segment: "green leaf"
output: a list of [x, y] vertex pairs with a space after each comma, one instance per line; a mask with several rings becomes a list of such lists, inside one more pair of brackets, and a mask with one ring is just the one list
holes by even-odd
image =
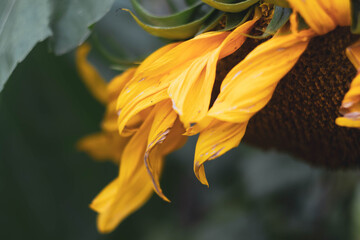
[[90, 32], [88, 29], [89, 26], [96, 22], [109, 11], [114, 1], [115, 0], [88, 0], [84, 1], [78, 0], [66, 0], [60, 1], [56, 0], [52, 0], [54, 7], [54, 12], [53, 19], [51, 23], [51, 27], [53, 32], [53, 36], [51, 40], [51, 44], [53, 49], [56, 54], [63, 54], [78, 46], [89, 36]]
[[240, 12], [250, 7], [259, 1], [260, 0], [246, 0], [235, 3], [229, 3], [229, 0], [203, 0], [201, 1], [211, 6], [212, 7], [225, 12], [231, 12], [235, 13], [236, 12]]
[[275, 6], [273, 17], [270, 22], [266, 29], [264, 34], [261, 36], [266, 37], [275, 34], [277, 31], [278, 30], [285, 25], [289, 18], [292, 12], [293, 11], [289, 8], [285, 8], [277, 6]]
[[1, 0], [0, 3], [0, 91], [2, 90], [6, 81], [18, 63], [22, 61], [38, 41], [42, 41], [51, 35], [51, 30], [49, 26], [49, 22], [51, 10], [50, 2], [46, 0]]
[[39, 42], [51, 36], [51, 46], [56, 54], [62, 54], [71, 50], [83, 42], [90, 33], [88, 27], [102, 17], [110, 8], [114, 0], [89, 0], [85, 1], [75, 0], [0, 0], [0, 91], [2, 90], [5, 83], [16, 66], [20, 62], [26, 57], [34, 46]]
[[139, 16], [142, 20], [149, 24], [156, 26], [166, 26], [164, 27], [176, 26], [180, 25], [185, 24], [190, 21], [196, 11], [198, 11], [201, 6], [204, 3], [198, 2], [196, 3], [184, 10], [168, 16], [157, 16], [152, 14], [142, 7], [138, 0], [131, 0], [131, 2], [135, 11]]
[[155, 36], [156, 36], [169, 39], [178, 40], [185, 39], [189, 38], [193, 36], [197, 33], [201, 26], [205, 21], [215, 10], [216, 9], [209, 9], [207, 13], [203, 16], [202, 17], [191, 22], [186, 24], [175, 26], [166, 27], [164, 26], [157, 26], [149, 24], [143, 22], [134, 14], [129, 10], [127, 9], [122, 9], [125, 11], [129, 12], [136, 22], [146, 31]]
[[352, 0], [350, 1], [351, 5], [351, 15], [352, 19], [351, 28], [352, 33], [356, 34], [360, 34], [360, 1], [358, 0]]

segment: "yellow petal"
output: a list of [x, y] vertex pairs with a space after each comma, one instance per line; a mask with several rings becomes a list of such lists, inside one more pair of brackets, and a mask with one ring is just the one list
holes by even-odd
[[[153, 62], [178, 45], [180, 43], [172, 43], [174, 44], [169, 44], [159, 49], [146, 58], [138, 68], [137, 68], [135, 73], [131, 80], [127, 82], [127, 83], [122, 91], [119, 95], [116, 109], [121, 112], [125, 106], [128, 106], [132, 104], [135, 105], [140, 101], [147, 98], [149, 96], [161, 91], [162, 90], [167, 87], [166, 83], [162, 84], [162, 78], [164, 74], [157, 74], [150, 76], [146, 78], [142, 76], [145, 69], [153, 64]], [[129, 119], [134, 116], [130, 116]], [[122, 117], [125, 115], [123, 113]]]
[[[253, 26], [256, 20], [252, 20], [243, 24], [227, 35], [225, 39], [219, 38], [217, 43], [218, 47], [212, 50], [208, 50], [192, 61], [189, 67], [176, 77], [168, 89], [169, 95], [173, 101], [174, 108], [178, 113], [182, 122], [184, 123], [185, 128], [189, 128], [193, 124], [197, 123], [206, 116], [210, 103], [213, 86], [216, 74], [216, 67], [218, 60], [231, 54], [237, 50], [242, 45], [246, 38], [243, 33], [248, 33]], [[194, 44], [194, 52], [200, 47]], [[210, 38], [209, 43], [213, 44], [214, 40]], [[202, 40], [201, 44], [209, 44]]]
[[116, 110], [116, 105], [117, 101], [115, 100], [111, 100], [107, 105], [105, 115], [103, 120], [102, 121], [101, 126], [104, 131], [111, 132], [117, 132], [117, 120], [118, 116]]
[[[167, 137], [171, 131], [176, 119], [177, 119], [177, 114], [173, 111], [171, 102], [169, 99], [158, 104], [154, 109], [155, 115], [154, 119], [148, 139], [147, 146], [144, 159], [147, 170], [153, 182], [155, 192], [163, 199], [166, 201], [169, 201], [169, 199], [165, 197], [160, 186], [159, 180], [160, 174], [162, 168], [162, 159], [163, 151], [162, 153], [163, 142], [166, 141]], [[182, 138], [182, 134], [178, 134], [178, 138]], [[176, 141], [176, 139], [171, 139]], [[160, 160], [161, 162], [157, 162]]]
[[[295, 12], [299, 12], [306, 22], [316, 33], [320, 35], [325, 34], [335, 29], [336, 25], [335, 19], [329, 14], [323, 5], [322, 0], [287, 0], [290, 4]], [[337, 0], [340, 1], [349, 1], [347, 0]], [[327, 0], [330, 1], [337, 1], [335, 0]]]
[[94, 205], [90, 206], [95, 210], [100, 210], [97, 221], [98, 230], [103, 233], [107, 233], [112, 231], [119, 223], [132, 213], [138, 209], [150, 198], [153, 191], [153, 187], [148, 175], [144, 166], [133, 176], [133, 178], [126, 184], [119, 185], [115, 183], [116, 190], [115, 194], [111, 195], [106, 195], [102, 191], [99, 196], [104, 201], [100, 205], [100, 209], [95, 209]]
[[87, 61], [87, 56], [90, 51], [91, 48], [89, 44], [85, 43], [78, 48], [76, 52], [76, 63], [78, 71], [85, 84], [89, 90], [97, 100], [103, 103], [106, 103], [108, 98], [107, 91], [107, 85], [106, 81], [102, 78], [95, 68]]
[[206, 52], [211, 51], [218, 47], [221, 42], [225, 39], [229, 32], [209, 32], [200, 35], [194, 38], [187, 41], [183, 42], [172, 49], [159, 58], [151, 64], [144, 68], [141, 76], [144, 77], [152, 76], [167, 73], [191, 60], [195, 59], [199, 56]]
[[[153, 120], [153, 114], [150, 114], [141, 127], [133, 136], [125, 148], [120, 163], [119, 178], [108, 187], [103, 190], [95, 199], [91, 207], [99, 213], [98, 220], [98, 227], [100, 232], [108, 232], [114, 229], [123, 219], [143, 205], [148, 199], [153, 191], [152, 182], [148, 174], [144, 164], [144, 156], [147, 142]], [[111, 189], [116, 188], [115, 192]]]
[[343, 127], [358, 128], [360, 128], [360, 118], [358, 119], [351, 119], [344, 117], [338, 117], [336, 120], [336, 124]]
[[111, 159], [114, 162], [118, 164], [123, 151], [129, 139], [119, 136], [117, 132], [112, 133], [98, 133], [87, 136], [80, 140], [77, 144], [77, 150], [84, 151], [95, 159], [98, 160], [107, 160]]
[[92, 209], [98, 212], [103, 212], [110, 207], [113, 203], [115, 199], [115, 196], [118, 190], [119, 182], [119, 177], [118, 177], [115, 179], [104, 188], [96, 197], [92, 202], [90, 206]]
[[122, 135], [137, 131], [137, 126], [129, 126], [129, 121], [133, 121], [131, 120], [138, 115], [141, 111], [146, 110], [146, 109], [151, 107], [157, 103], [168, 98], [168, 95], [166, 89], [163, 89], [153, 94], [148, 93], [148, 92], [137, 101], [135, 101], [131, 102], [122, 109], [120, 110], [120, 114], [118, 120], [118, 129], [120, 134]]
[[216, 69], [213, 69], [214, 74], [208, 79], [205, 78], [206, 72], [205, 67], [207, 63], [210, 54], [208, 54], [203, 57], [198, 58], [184, 71], [177, 76], [171, 84], [168, 89], [169, 96], [173, 101], [173, 108], [180, 116], [181, 121], [183, 122], [186, 128], [190, 127], [190, 124], [194, 123], [198, 121], [206, 115], [210, 102], [212, 88], [215, 77], [215, 73]]
[[204, 166], [203, 165], [206, 161], [214, 159], [222, 155], [231, 149], [238, 146], [241, 140], [245, 133], [247, 122], [243, 123], [232, 123], [220, 121], [215, 119], [207, 128], [200, 133], [197, 143], [195, 152], [194, 169], [195, 174], [201, 183], [208, 186], [208, 183], [205, 174]]
[[352, 45], [346, 48], [346, 54], [348, 58], [359, 72], [360, 68], [360, 40], [358, 41]]
[[182, 42], [175, 42], [177, 43], [172, 43], [164, 46], [160, 48], [151, 54], [141, 63], [136, 72], [134, 77], [134, 81], [138, 81], [142, 78], [143, 78], [142, 74], [144, 73], [145, 69], [149, 68], [152, 64], [160, 58], [162, 57], [168, 52], [180, 44]]
[[318, 0], [321, 5], [323, 8], [327, 13], [333, 19], [336, 24], [336, 25], [345, 26], [350, 26], [351, 24], [351, 15], [350, 0]]
[[352, 82], [349, 91], [346, 93], [341, 105], [340, 112], [343, 116], [336, 119], [336, 124], [340, 126], [349, 127], [355, 127], [359, 128], [360, 126], [360, 75], [359, 72]]
[[300, 56], [306, 48], [309, 41], [313, 33], [312, 31], [303, 31], [297, 34], [292, 34], [277, 36], [263, 43], [257, 47], [242, 61], [229, 72], [222, 83], [220, 93], [212, 108], [209, 111], [208, 115], [221, 120], [230, 122], [239, 123], [248, 121], [254, 114], [265, 106], [270, 99], [277, 84], [280, 80], [294, 65]]
[[351, 83], [349, 91], [345, 95], [340, 108], [340, 112], [343, 116], [336, 119], [336, 124], [340, 126], [349, 127], [354, 127], [359, 128], [360, 126], [360, 68], [360, 40], [355, 43], [346, 49], [346, 54], [355, 67], [358, 71], [356, 76]]
[[118, 125], [119, 133], [122, 135], [126, 134], [127, 129], [129, 129], [128, 125], [132, 118], [139, 114], [143, 111], [161, 101], [169, 98], [167, 91], [170, 82], [174, 80], [184, 70], [186, 66], [181, 66], [168, 73], [161, 76], [155, 76], [146, 78], [140, 81], [134, 82], [126, 86], [119, 96], [117, 105], [117, 109], [119, 114]]

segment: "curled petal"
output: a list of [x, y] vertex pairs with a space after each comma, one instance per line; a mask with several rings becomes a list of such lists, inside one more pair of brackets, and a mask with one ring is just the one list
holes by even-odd
[[200, 133], [197, 143], [195, 152], [194, 169], [195, 174], [201, 183], [208, 186], [208, 183], [205, 174], [204, 166], [203, 165], [206, 161], [214, 159], [222, 155], [231, 149], [238, 146], [241, 140], [245, 133], [247, 122], [243, 123], [233, 123], [225, 122], [215, 119], [214, 119], [212, 123], [205, 129]]
[[208, 115], [215, 118], [225, 121], [237, 123], [246, 122], [257, 112], [265, 106], [270, 99], [277, 84], [281, 79], [295, 64], [306, 48], [310, 39], [313, 35], [313, 31], [303, 31], [296, 34], [292, 34], [277, 36], [263, 43], [257, 47], [243, 60], [230, 71], [225, 78], [221, 86], [221, 90], [219, 95], [213, 106], [209, 111]]
[[136, 115], [160, 102], [170, 97], [167, 92], [167, 89], [171, 81], [177, 77], [185, 69], [185, 65], [176, 69], [171, 72], [158, 76], [149, 77], [136, 82], [133, 82], [127, 86], [125, 88], [119, 96], [117, 104], [117, 110], [119, 114], [118, 123], [118, 129], [121, 135], [125, 135], [128, 128], [129, 121], [131, 121]]
[[91, 48], [89, 44], [85, 43], [78, 48], [76, 52], [76, 65], [79, 73], [88, 89], [96, 99], [102, 103], [106, 103], [108, 99], [107, 88], [107, 84], [106, 82], [100, 75], [97, 71], [87, 60], [88, 53], [90, 52]]
[[170, 99], [157, 104], [157, 105], [154, 109], [155, 115], [151, 130], [148, 137], [147, 146], [144, 159], [145, 165], [148, 172], [153, 182], [154, 187], [155, 191], [160, 197], [166, 201], [169, 201], [162, 192], [159, 182], [159, 178], [162, 167], [161, 150], [161, 146], [167, 137], [170, 132], [177, 117], [177, 114], [173, 111]]
[[[174, 105], [174, 109], [180, 116], [181, 121], [184, 123], [185, 128], [188, 128], [192, 125], [202, 120], [207, 114], [210, 103], [213, 86], [215, 79], [218, 60], [231, 54], [237, 50], [242, 45], [246, 38], [244, 34], [248, 33], [257, 20], [257, 18], [243, 24], [230, 33], [223, 41], [217, 40], [218, 47], [210, 51], [210, 49], [203, 53], [199, 53], [200, 56], [193, 60], [191, 62], [190, 66], [185, 69], [182, 73], [178, 75], [170, 85], [168, 91]], [[200, 47], [194, 44], [194, 52]], [[199, 44], [209, 44], [206, 42], [199, 42]], [[213, 39], [209, 39], [210, 42], [214, 42]]]

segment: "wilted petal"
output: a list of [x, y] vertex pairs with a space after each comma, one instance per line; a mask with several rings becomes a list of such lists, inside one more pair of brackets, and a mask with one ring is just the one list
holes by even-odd
[[161, 76], [156, 76], [144, 79], [140, 81], [132, 83], [125, 87], [125, 88], [119, 96], [117, 105], [117, 109], [119, 114], [118, 123], [118, 129], [121, 135], [125, 135], [128, 128], [129, 123], [136, 115], [162, 101], [169, 98], [167, 91], [167, 89], [171, 81], [175, 79], [186, 68], [183, 66]]
[[184, 137], [181, 132], [180, 134], [179, 129], [179, 122], [176, 127], [174, 125], [177, 118], [177, 114], [173, 111], [171, 101], [167, 100], [160, 103], [154, 108], [155, 115], [151, 130], [148, 139], [148, 143], [144, 159], [146, 167], [151, 178], [153, 182], [155, 192], [162, 198], [166, 201], [169, 201], [162, 192], [159, 181], [160, 175], [162, 168], [163, 163], [162, 156], [178, 148], [179, 143], [181, 145], [183, 141]]
[[[244, 34], [248, 33], [257, 20], [257, 18], [243, 24], [230, 33], [224, 40], [218, 43], [218, 47], [212, 50], [212, 52], [210, 47], [205, 53], [199, 53], [199, 56], [191, 62], [190, 66], [177, 76], [174, 81], [170, 84], [168, 92], [172, 100], [173, 100], [174, 108], [178, 113], [182, 122], [184, 123], [185, 128], [189, 128], [192, 125], [202, 120], [207, 114], [211, 99], [211, 95], [215, 79], [218, 60], [231, 54], [237, 50], [242, 45], [246, 38]], [[196, 44], [195, 52], [199, 48]], [[207, 44], [207, 42], [201, 42], [201, 44]], [[203, 36], [204, 40], [207, 35]], [[211, 45], [213, 42], [211, 39]]]
[[248, 121], [254, 114], [265, 106], [270, 99], [277, 84], [286, 73], [292, 68], [307, 46], [311, 36], [313, 35], [312, 31], [303, 31], [297, 34], [290, 34], [275, 37], [258, 46], [243, 60], [230, 71], [225, 78], [221, 86], [221, 90], [219, 95], [213, 106], [209, 111], [208, 115], [221, 120], [230, 122], [239, 123]]
[[238, 146], [241, 140], [245, 133], [247, 122], [243, 123], [233, 123], [225, 122], [215, 119], [214, 119], [212, 123], [204, 130], [200, 134], [197, 143], [195, 153], [194, 167], [194, 171], [196, 176], [203, 185], [208, 185], [203, 164], [207, 161], [214, 159], [222, 155], [231, 149]]

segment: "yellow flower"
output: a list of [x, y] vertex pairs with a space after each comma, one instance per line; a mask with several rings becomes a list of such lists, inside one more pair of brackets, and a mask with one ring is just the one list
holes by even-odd
[[[311, 1], [295, 0], [288, 0], [293, 12], [289, 24], [280, 29], [272, 38], [264, 41], [252, 50], [241, 47], [261, 17], [257, 10], [253, 19], [244, 23], [230, 32], [221, 31], [204, 33], [187, 41], [174, 43], [164, 46], [146, 58], [138, 68], [129, 70], [116, 78], [108, 85], [107, 112], [102, 125], [103, 133], [84, 140], [78, 144], [96, 158], [110, 157], [119, 162], [119, 176], [108, 185], [94, 200], [90, 207], [99, 213], [98, 227], [101, 232], [108, 232], [114, 229], [123, 219], [143, 205], [154, 190], [161, 198], [168, 201], [162, 191], [159, 181], [165, 155], [182, 146], [186, 140], [185, 136], [199, 134], [195, 152], [194, 167], [195, 176], [204, 184], [208, 186], [203, 163], [218, 157], [239, 145], [253, 116], [265, 107], [271, 99], [280, 80], [293, 68], [307, 48], [312, 38], [332, 32], [338, 26], [350, 26], [350, 0], [315, 0]], [[344, 116], [335, 120], [338, 125], [352, 127], [360, 127], [360, 79], [359, 74], [354, 80], [342, 103], [341, 111]], [[221, 60], [243, 49], [248, 52], [227, 74], [224, 79], [217, 80], [217, 66]], [[358, 43], [348, 48], [347, 56], [359, 70], [360, 48]], [[298, 13], [304, 18], [310, 28], [303, 30], [298, 30]], [[99, 75], [95, 74], [81, 74], [86, 78]], [[216, 84], [221, 84], [220, 91], [216, 93]], [[90, 81], [92, 87], [95, 81]], [[111, 137], [119, 140], [110, 140]]]
[[[194, 169], [197, 176], [202, 183], [207, 184], [203, 164], [207, 161], [212, 159], [224, 153], [230, 149], [237, 146], [244, 135], [246, 127], [251, 117], [264, 108], [270, 100], [279, 81], [291, 70], [305, 50], [310, 40], [316, 36], [325, 34], [335, 29], [336, 26], [346, 26], [350, 25], [350, 1], [336, 0], [325, 1], [317, 0], [311, 1], [293, 0], [288, 0], [293, 10], [293, 14], [291, 18], [292, 28], [292, 33], [284, 34], [280, 32], [271, 39], [259, 45], [228, 73], [222, 83], [220, 92], [214, 104], [209, 110], [207, 115], [208, 119], [206, 124], [212, 123], [207, 127], [200, 128], [200, 134], [195, 153]], [[336, 122], [346, 126], [355, 126], [355, 123], [349, 124], [348, 116], [359, 116], [354, 114], [356, 110], [355, 102], [360, 100], [352, 98], [350, 101], [353, 108], [349, 109], [349, 114], [345, 115], [346, 120], [340, 119]], [[300, 14], [311, 28], [297, 32], [297, 13], [301, 13]], [[355, 80], [345, 100], [355, 96], [359, 96], [359, 88], [355, 89], [357, 85]], [[235, 129], [239, 130], [235, 135]], [[228, 125], [225, 129], [224, 123]], [[227, 137], [234, 134], [231, 138]], [[213, 137], [208, 136], [212, 134]]]

